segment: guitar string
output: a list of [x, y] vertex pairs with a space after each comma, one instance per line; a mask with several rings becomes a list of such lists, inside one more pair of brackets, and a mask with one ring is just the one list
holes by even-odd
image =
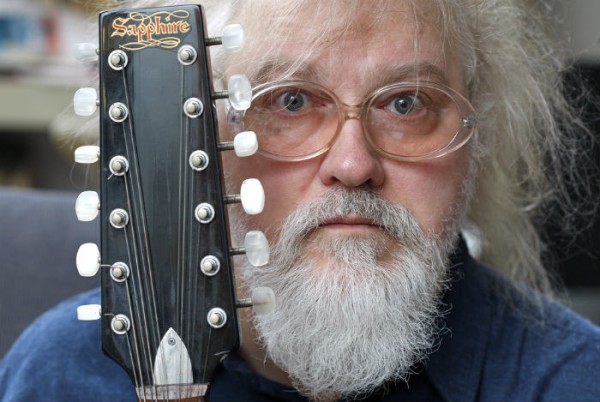
[[[128, 207], [130, 212], [130, 222], [125, 228], [127, 247], [128, 253], [133, 253], [134, 258], [129, 257], [130, 261], [133, 262], [131, 271], [132, 279], [138, 294], [137, 298], [139, 306], [135, 311], [137, 318], [137, 322], [141, 324], [142, 330], [139, 338], [142, 344], [138, 354], [143, 354], [143, 360], [147, 360], [148, 367], [151, 367], [151, 357], [148, 331], [145, 307], [143, 284], [141, 280], [142, 275], [139, 257], [138, 244], [135, 239], [133, 226], [138, 226], [137, 215], [135, 212], [135, 205], [131, 197], [130, 191], [130, 187], [136, 187], [133, 183], [135, 179], [129, 172], [133, 172], [137, 173], [138, 167], [135, 148], [130, 151], [124, 124], [123, 129], [123, 136], [126, 155], [130, 157], [131, 161], [131, 169], [124, 177], [124, 182]], [[123, 88], [124, 88], [126, 104], [129, 110], [131, 110], [127, 89], [127, 82], [124, 69], [122, 70]], [[139, 365], [140, 364], [142, 387], [142, 391], [146, 400], [145, 382], [141, 362], [138, 358]], [[130, 138], [132, 137], [134, 130], [131, 122], [132, 116], [128, 118]], [[127, 236], [128, 228], [132, 233], [130, 242]], [[139, 239], [139, 227], [136, 231]], [[138, 281], [134, 276], [136, 273], [138, 277]], [[145, 335], [145, 341], [141, 338]], [[148, 348], [148, 353], [145, 352]]]
[[[208, 326], [208, 335], [206, 344], [207, 344], [206, 352], [204, 356], [205, 357], [204, 364], [204, 373], [206, 373], [206, 368], [208, 367], [209, 353], [208, 354], [209, 347], [211, 343], [212, 337], [212, 333], [213, 327], [209, 325]], [[205, 382], [209, 381], [205, 378], [201, 379]]]
[[[186, 303], [187, 311], [190, 311], [192, 318], [192, 322], [187, 325], [187, 332], [189, 340], [193, 339], [193, 334], [195, 326], [195, 317], [197, 313], [195, 309], [190, 308], [190, 304], [189, 300], [195, 296], [195, 284], [190, 277], [197, 268], [191, 266], [191, 261], [198, 261], [192, 257], [192, 253], [198, 252], [191, 247], [191, 240], [193, 236], [192, 216], [191, 209], [185, 212], [186, 232], [188, 235], [183, 237], [189, 242], [182, 242], [185, 249], [184, 254], [186, 257], [186, 264], [181, 267], [188, 273], [187, 283], [193, 286], [187, 286]], [[190, 206], [194, 199], [195, 191], [195, 182], [191, 177], [191, 168], [187, 168], [184, 163], [184, 188], [186, 191], [185, 203], [186, 207]], [[191, 135], [190, 131], [191, 123], [191, 118], [186, 118], [184, 124], [184, 132], [183, 134], [185, 138], [183, 142], [184, 148], [184, 155], [190, 155], [190, 145]], [[193, 382], [193, 377], [191, 383], [190, 381], [187, 389], [191, 391]], [[183, 74], [182, 76], [182, 92], [184, 87]], [[192, 343], [189, 347], [193, 347]], [[194, 292], [189, 290], [194, 289]], [[186, 183], [190, 185], [185, 186]], [[183, 318], [183, 310], [182, 315]]]
[[[204, 325], [208, 330], [208, 338], [204, 348], [203, 347], [204, 359], [204, 363], [202, 372], [204, 377], [199, 380], [203, 383], [208, 383], [206, 376], [207, 374], [208, 362], [207, 364], [210, 348], [210, 340], [212, 331], [212, 327], [208, 323], [206, 314], [204, 314], [203, 317], [206, 322]], [[202, 307], [206, 313], [210, 307], [205, 301], [209, 300], [207, 292], [207, 287], [209, 286], [210, 278], [203, 274], [202, 279], [202, 286], [200, 290], [203, 292], [202, 297], [203, 302]], [[206, 142], [206, 136], [204, 136], [204, 140], [203, 144], [204, 148], [208, 150]], [[200, 238], [200, 232], [197, 241], [198, 242], [197, 247], [200, 248], [201, 236]], [[202, 231], [203, 227], [199, 227], [198, 231]], [[210, 231], [210, 228], [206, 227], [206, 232]]]
[[[204, 302], [200, 307], [205, 313], [208, 309], [207, 303], [208, 297], [207, 290], [210, 280], [206, 275], [202, 275], [196, 270], [190, 270], [190, 282], [199, 285], [202, 280], [202, 286], [196, 286], [197, 291], [190, 295], [190, 302], [191, 308], [194, 313], [192, 317], [192, 323], [190, 331], [197, 327], [196, 320], [201, 318], [197, 315], [198, 309], [198, 304], [199, 296]], [[188, 238], [189, 244], [189, 248], [195, 250], [196, 254], [196, 260], [201, 261], [203, 255], [200, 255], [202, 232], [210, 233], [210, 224], [205, 225], [200, 224], [196, 226], [196, 244], [194, 244], [192, 235]], [[199, 349], [199, 355], [204, 354], [204, 364], [202, 369], [203, 377], [197, 380], [201, 383], [207, 384], [208, 382], [206, 377], [207, 373], [210, 340], [212, 331], [212, 327], [206, 321], [202, 326], [208, 329], [208, 338], [204, 348]], [[197, 138], [199, 147], [208, 151], [209, 149], [207, 142], [207, 135], [202, 135], [201, 138]], [[193, 135], [191, 131], [190, 120], [188, 119], [187, 133], [189, 138]], [[206, 108], [204, 116], [201, 117], [206, 120], [210, 108]], [[209, 175], [208, 169], [213, 169], [210, 165], [203, 172], [204, 175]], [[191, 180], [191, 187], [195, 186], [196, 180]], [[201, 314], [202, 319], [207, 320], [206, 314]], [[200, 185], [200, 188], [206, 189], [206, 185]], [[209, 163], [216, 163], [216, 161], [211, 161], [209, 155]], [[205, 202], [212, 202], [208, 198]], [[204, 293], [201, 296], [198, 290]], [[205, 195], [209, 195], [207, 190]], [[200, 130], [202, 133], [206, 130]]]
[[[144, 252], [149, 253], [148, 240], [146, 233], [145, 222], [143, 210], [144, 210], [143, 206], [140, 201], [139, 210], [140, 208], [140, 221], [143, 228], [140, 228], [140, 223], [136, 222], [135, 226], [138, 232], [142, 231], [144, 232], [144, 236], [140, 238], [144, 239], [146, 246]], [[183, 196], [184, 200], [189, 200], [189, 194], [187, 191], [187, 186], [181, 184], [181, 175], [180, 178], [180, 195], [183, 187]], [[156, 308], [156, 297], [153, 293], [153, 296], [151, 300], [154, 304], [155, 309], [154, 312], [156, 320], [157, 331], [158, 329], [158, 320]], [[180, 252], [183, 257], [187, 256], [186, 252], [189, 251], [185, 249], [186, 245], [183, 241], [180, 241], [181, 247], [183, 247]], [[185, 168], [185, 163], [183, 163], [185, 179], [184, 182], [188, 182], [188, 169]], [[189, 300], [193, 296], [189, 293], [187, 303], [189, 304], [193, 302], [194, 306], [197, 299]], [[138, 176], [136, 181], [138, 189], [141, 191], [141, 184]], [[181, 232], [179, 233], [183, 233], [183, 237], [185, 238], [185, 232], [187, 228], [184, 224]], [[208, 363], [207, 363], [209, 355], [206, 352], [205, 357], [205, 368], [207, 367]], [[146, 310], [144, 300], [145, 299], [141, 298], [142, 310]], [[208, 345], [211, 341], [211, 337], [212, 329], [209, 329]], [[187, 260], [181, 259], [183, 267], [187, 267]], [[183, 324], [183, 309], [181, 309], [180, 317], [182, 326]], [[192, 240], [190, 235], [188, 237], [190, 243], [187, 247], [191, 249], [191, 244]], [[131, 153], [136, 159], [135, 167], [137, 165], [137, 153]], [[152, 285], [150, 287], [153, 292], [154, 290], [153, 282], [151, 278], [150, 284]], [[151, 264], [149, 255], [147, 256], [148, 262], [147, 260], [149, 268]], [[182, 360], [180, 357], [180, 375], [182, 370]], [[193, 331], [194, 325], [188, 327], [188, 331]], [[128, 189], [128, 194], [127, 194], [129, 202], [131, 203], [129, 189]], [[186, 210], [184, 209], [183, 213], [185, 218], [187, 218]], [[190, 129], [183, 130], [188, 133], [188, 137], [190, 134]], [[183, 292], [184, 283], [181, 281], [182, 287], [180, 291]], [[193, 276], [193, 270], [188, 270], [191, 276]], [[153, 270], [149, 269], [149, 275], [152, 277], [152, 271]], [[150, 339], [150, 335], [146, 332], [146, 338]], [[192, 187], [192, 195], [194, 182], [189, 183]], [[195, 314], [192, 313], [193, 321], [195, 321]], [[184, 208], [188, 207], [187, 202], [184, 203]], [[148, 351], [148, 359], [150, 359], [150, 351]], [[180, 348], [180, 353], [183, 353], [183, 348]], [[144, 313], [144, 322], [147, 318]], [[183, 219], [184, 223], [187, 222], [187, 219]], [[180, 269], [178, 269], [178, 275], [180, 275]], [[145, 325], [146, 331], [149, 326]], [[146, 344], [147, 348], [149, 349], [149, 344]], [[139, 260], [136, 265], [139, 267]], [[152, 362], [150, 360], [150, 366], [152, 366]], [[186, 120], [186, 124], [190, 122]], [[182, 293], [182, 301], [184, 296]], [[161, 361], [165, 362], [165, 358]], [[133, 135], [133, 129], [131, 129], [131, 130]], [[135, 187], [134, 183], [131, 185]], [[136, 261], [137, 259], [137, 252], [136, 254]], [[182, 279], [183, 281], [183, 275], [181, 275]], [[184, 155], [188, 155], [185, 152]], [[137, 245], [135, 245], [135, 246], [137, 250]], [[144, 248], [143, 246], [139, 248]], [[126, 96], [127, 98], [127, 91]], [[125, 82], [125, 76], [124, 79]], [[183, 87], [183, 81], [182, 84]], [[185, 158], [182, 159], [185, 160]]]
[[[130, 318], [132, 316], [131, 331], [133, 338], [133, 345], [135, 345], [137, 365], [137, 371], [136, 369], [136, 365], [134, 360], [133, 351], [130, 335], [130, 331], [126, 332], [128, 347], [130, 358], [132, 364], [134, 377], [134, 381], [136, 385], [136, 389], [141, 386], [143, 394], [144, 402], [146, 402], [146, 394], [142, 376], [143, 376], [141, 369], [141, 362], [139, 361], [140, 353], [138, 347], [138, 343], [137, 332], [136, 327], [133, 322], [133, 309], [131, 295], [131, 290], [129, 286], [129, 282], [126, 280], [125, 285], [127, 292], [127, 296], [130, 314]], [[128, 246], [128, 240], [126, 235], [125, 240]], [[131, 264], [131, 256], [129, 256], [129, 260]], [[129, 247], [126, 248], [129, 250]]]
[[[193, 334], [196, 327], [196, 319], [198, 314], [197, 305], [198, 293], [197, 289], [198, 279], [197, 281], [199, 263], [197, 267], [190, 267], [189, 272], [188, 283], [194, 284], [193, 288], [195, 292], [190, 292], [188, 296], [188, 306], [190, 311], [193, 312], [191, 316], [191, 322], [188, 327], [189, 339], [192, 339]], [[197, 247], [193, 247], [193, 241], [194, 237], [191, 232], [188, 238], [188, 244], [186, 245], [189, 251], [190, 261], [194, 261], [198, 262], [200, 259], [199, 253], [200, 249], [199, 243]], [[198, 243], [200, 238], [200, 231], [202, 230], [202, 226], [199, 222], [190, 228], [190, 232], [194, 230]], [[192, 195], [192, 199], [196, 192], [196, 180], [193, 178], [186, 181], [190, 184], [190, 192]], [[190, 139], [192, 135], [191, 128], [191, 123], [190, 119], [186, 119], [186, 130], [187, 138]], [[187, 143], [189, 147], [189, 141]], [[199, 351], [200, 354], [203, 351]], [[195, 258], [192, 257], [193, 254]]]
[[[134, 285], [133, 291], [138, 293], [138, 297], [136, 298], [139, 302], [138, 308], [134, 309], [137, 316], [138, 323], [142, 323], [142, 327], [141, 336], [137, 338], [141, 341], [141, 351], [136, 348], [137, 354], [143, 356], [142, 360], [147, 360], [148, 367], [152, 367], [151, 355], [145, 304], [143, 298], [143, 294], [142, 273], [140, 268], [141, 264], [139, 258], [138, 244], [135, 241], [134, 228], [127, 225], [125, 229], [125, 234], [126, 246], [129, 254], [129, 259], [131, 263], [131, 280]], [[128, 181], [126, 179], [125, 184], [127, 203], [132, 211], [132, 203]], [[143, 376], [142, 364], [138, 356], [138, 362], [141, 374], [142, 388], [142, 392], [146, 395], [145, 386], [145, 380]], [[127, 232], [128, 229], [133, 233], [129, 236]], [[128, 286], [128, 292], [132, 293]], [[133, 218], [131, 223], [133, 226]], [[137, 281], [135, 277], [137, 274]], [[131, 255], [133, 253], [133, 259]]]
[[[127, 336], [128, 351], [132, 367], [132, 371], [136, 388], [140, 387], [144, 390], [141, 368], [141, 362], [139, 361], [140, 353], [138, 347], [137, 336], [137, 332], [134, 325], [131, 326], [135, 348], [135, 360], [133, 355], [133, 351], [131, 343], [131, 339], [128, 331]], [[129, 310], [129, 315], [131, 318], [132, 323], [133, 321], [133, 312], [131, 296], [131, 290], [129, 287], [129, 283], [127, 280], [125, 283]], [[124, 237], [128, 254], [129, 267], [132, 262], [130, 253], [129, 240], [126, 231], [123, 232]], [[124, 179], [124, 186], [127, 193], [127, 181]], [[107, 180], [110, 180], [114, 175], [111, 174]], [[125, 138], [125, 133], [123, 129], [123, 138]], [[137, 369], [136, 366], [136, 359], [137, 361]], [[127, 203], [129, 204], [129, 199]], [[145, 402], [145, 395], [144, 400]]]
[[[188, 120], [184, 117], [184, 113], [181, 114], [179, 137], [179, 189], [180, 200], [179, 205], [179, 218], [178, 249], [179, 255], [177, 269], [177, 274], [178, 310], [176, 313], [176, 319], [179, 325], [178, 326], [182, 331], [182, 339], [189, 339], [187, 331], [183, 331], [184, 321], [184, 309], [185, 286], [183, 273], [187, 264], [185, 244], [184, 240], [186, 237], [188, 212], [187, 209], [189, 198], [186, 185], [187, 181], [187, 167], [185, 162], [187, 154], [185, 144], [185, 126]], [[183, 65], [180, 66], [180, 98], [184, 100], [183, 88], [184, 82]], [[181, 378], [183, 367], [183, 355], [183, 348], [180, 348], [179, 355], [179, 378]]]
[[[203, 383], [208, 384], [209, 380], [207, 371], [211, 357], [210, 351], [213, 339], [212, 335], [215, 330], [207, 321], [204, 325], [206, 326], [208, 335], [203, 350], [204, 354], [203, 373], [204, 377], [199, 380]], [[208, 277], [204, 274], [201, 278], [203, 283], [201, 287], [203, 294], [202, 298], [205, 302], [202, 306], [205, 312], [212, 307], [206, 305], [206, 301], [210, 299], [208, 296], [211, 291], [210, 286], [215, 284], [213, 277]], [[202, 144], [206, 150], [216, 150], [218, 141], [216, 127], [213, 126], [215, 136], [210, 137], [204, 134]], [[218, 217], [225, 212], [221, 208], [217, 208], [220, 202], [219, 200], [220, 192], [218, 192], [215, 199], [206, 202], [215, 203], [215, 219], [220, 218]], [[211, 119], [214, 123], [212, 112], [214, 105], [213, 98], [209, 96], [210, 108], [206, 108], [204, 119]], [[212, 162], [213, 166], [209, 167], [213, 172], [213, 176], [219, 175], [218, 162], [218, 154]], [[199, 235], [197, 241], [197, 248], [200, 248], [201, 239]], [[214, 182], [218, 184], [221, 182], [218, 176]], [[207, 233], [211, 231], [210, 226], [206, 226]], [[203, 318], [206, 322], [209, 318], [204, 314]], [[219, 275], [225, 275], [226, 273], [222, 271]], [[209, 84], [209, 91], [212, 91], [212, 87]], [[220, 190], [222, 186], [215, 186]], [[212, 140], [214, 144], [208, 143]], [[205, 229], [203, 226], [199, 230]], [[221, 239], [216, 239], [218, 243]], [[197, 298], [193, 301], [196, 302]], [[203, 130], [205, 133], [207, 130]]]
[[[141, 179], [139, 169], [139, 164], [132, 120], [132, 116], [129, 117], [128, 122], [133, 149], [129, 152], [127, 140], [125, 138], [125, 144], [127, 155], [132, 155], [132, 166], [135, 173], [135, 181], [137, 185], [138, 194], [140, 194], [139, 207], [139, 223], [136, 219], [135, 224], [138, 234], [141, 235], [140, 231], [143, 231], [143, 237], [137, 237], [143, 239], [146, 255], [140, 255], [147, 258], [147, 268], [149, 283], [145, 286], [150, 288], [151, 295], [149, 304], [153, 307], [154, 314], [149, 313], [154, 316], [156, 334], [160, 337], [160, 331], [158, 321], [156, 301], [156, 297], [152, 272], [152, 264], [149, 252], [149, 248], [147, 232], [145, 225], [145, 211], [143, 203], [141, 201]], [[148, 358], [153, 380], [152, 382], [156, 397], [157, 395], [156, 381], [150, 348], [152, 340], [150, 336], [148, 326], [146, 305], [140, 283], [140, 300], [142, 304], [144, 334], [146, 338], [146, 348], [142, 348], [142, 350], [148, 349]], [[127, 107], [131, 110], [125, 69], [122, 69], [122, 75], [124, 92]], [[128, 186], [126, 185], [128, 205], [132, 205]], [[136, 262], [138, 262], [137, 243], [133, 242], [136, 249]], [[142, 226], [140, 229], [140, 222]]]
[[[188, 265], [193, 261], [200, 262], [200, 232], [204, 227], [200, 224], [191, 225], [193, 218], [191, 211], [184, 211], [185, 230], [183, 237], [187, 242], [182, 242], [182, 253], [186, 260], [182, 266], [187, 277], [187, 284], [194, 284], [193, 289], [197, 289], [198, 277], [198, 266], [192, 267]], [[186, 328], [187, 339], [193, 339], [193, 334], [196, 328], [198, 292], [188, 292], [184, 297], [182, 294], [182, 300], [185, 300], [185, 309], [181, 311], [181, 316], [183, 320], [183, 312], [187, 311], [191, 312], [191, 319]], [[184, 175], [183, 188], [185, 192], [184, 199], [184, 204], [187, 209], [192, 204], [196, 193], [196, 182], [194, 172], [183, 162]], [[182, 131], [181, 148], [184, 148], [183, 155], [188, 156], [191, 151], [190, 147], [192, 139], [192, 122], [191, 118], [185, 118], [182, 113]], [[183, 97], [185, 85], [184, 67], [182, 65], [181, 82], [181, 92]], [[193, 382], [189, 382], [188, 389], [190, 394], [193, 387]], [[195, 237], [197, 242], [196, 247], [193, 247]], [[206, 373], [206, 364], [202, 371]], [[182, 292], [185, 288], [182, 282]], [[187, 158], [182, 158], [182, 161], [186, 161]], [[206, 355], [208, 349], [204, 349]], [[200, 349], [199, 353], [204, 352]], [[204, 296], [203, 300], [207, 300]], [[206, 379], [198, 379], [203, 381]]]
[[[194, 222], [194, 218], [191, 210], [195, 200], [197, 175], [187, 164], [187, 156], [190, 155], [192, 138], [192, 119], [182, 114], [181, 135], [181, 146], [184, 157], [182, 157], [183, 175], [183, 188], [185, 192], [184, 206], [188, 209], [184, 211], [183, 221], [185, 225], [182, 239], [186, 239], [188, 242], [182, 241], [182, 254], [185, 256], [186, 260], [182, 267], [187, 277], [187, 283], [193, 285], [187, 287], [188, 291], [184, 297], [182, 294], [182, 301], [185, 300], [185, 308], [182, 309], [181, 313], [182, 321], [184, 311], [189, 311], [191, 319], [187, 323], [185, 332], [188, 340], [192, 340], [196, 326], [197, 307], [196, 302], [198, 297], [197, 286], [197, 279], [199, 264], [199, 247], [193, 247], [193, 240], [195, 236], [199, 239], [202, 226], [199, 222]], [[183, 99], [185, 86], [185, 68], [182, 64], [181, 71], [181, 85], [180, 89]], [[191, 394], [195, 382], [192, 377], [192, 381], [187, 384], [188, 394]], [[192, 260], [197, 263], [192, 267], [191, 264]], [[182, 282], [182, 291], [186, 288]], [[193, 342], [190, 347], [194, 346]], [[193, 292], [188, 289], [193, 289]]]
[[[134, 357], [132, 351], [132, 341], [129, 332], [125, 333], [126, 338], [128, 347], [129, 355], [132, 365], [134, 365]], [[137, 390], [139, 386], [138, 384], [140, 383], [137, 376], [139, 373], [136, 372], [136, 370], [133, 370], [134, 378], [134, 382]], [[142, 401], [146, 402], [145, 395], [145, 391], [144, 394]], [[137, 341], [134, 334], [134, 338], [133, 343], [137, 342]]]

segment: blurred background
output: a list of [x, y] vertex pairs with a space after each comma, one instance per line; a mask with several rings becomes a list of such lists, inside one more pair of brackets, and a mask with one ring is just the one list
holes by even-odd
[[71, 107], [73, 92], [89, 80], [89, 66], [76, 62], [74, 56], [74, 44], [92, 38], [88, 34], [93, 23], [84, 7], [76, 1], [58, 0], [0, 0], [0, 184], [4, 186], [73, 190], [83, 184], [79, 181], [81, 172], [72, 169], [72, 134], [86, 120], [74, 117]]
[[[76, 89], [87, 84], [93, 67], [74, 60], [74, 44], [94, 38], [96, 21], [88, 2], [77, 0], [0, 0], [0, 209], [0, 269], [5, 276], [0, 288], [0, 358], [16, 336], [36, 315], [69, 295], [98, 285], [98, 279], [78, 279], [73, 284], [70, 279], [77, 277], [74, 262], [76, 248], [62, 248], [69, 263], [45, 261], [42, 250], [61, 248], [68, 236], [97, 238], [97, 224], [76, 223], [72, 204], [64, 210], [64, 199], [74, 201], [78, 191], [95, 188], [97, 184], [96, 174], [87, 167], [73, 163], [73, 149], [79, 145], [93, 144], [96, 127], [92, 124], [86, 129], [87, 118], [76, 117], [73, 112], [72, 97]], [[572, 308], [600, 324], [600, 224], [597, 216], [585, 221], [589, 227], [576, 241], [567, 243], [554, 237], [551, 228], [548, 232], [554, 253], [553, 263], [570, 293], [563, 298]], [[574, 56], [573, 73], [584, 77], [587, 90], [600, 96], [600, 0], [554, 0], [549, 2], [562, 22], [562, 39], [568, 42]], [[57, 219], [55, 233], [45, 234], [40, 223], [39, 236], [35, 236], [36, 222], [47, 221], [46, 211], [35, 211], [34, 200], [41, 193], [56, 212], [51, 212]], [[588, 106], [586, 116], [600, 141], [600, 111]], [[41, 255], [36, 263], [23, 259], [12, 250], [19, 245]], [[32, 209], [21, 215], [24, 205], [14, 205], [23, 196], [32, 201]], [[16, 304], [31, 305], [26, 313], [12, 309]], [[45, 291], [34, 283], [43, 282], [47, 289], [54, 289], [52, 280], [56, 282], [56, 291]], [[595, 158], [600, 167], [600, 153], [596, 148]], [[28, 231], [35, 234], [25, 239], [21, 234]], [[15, 274], [29, 274], [25, 280]], [[79, 234], [80, 226], [86, 235]], [[71, 217], [61, 218], [62, 213]], [[76, 141], [73, 135], [79, 133]]]

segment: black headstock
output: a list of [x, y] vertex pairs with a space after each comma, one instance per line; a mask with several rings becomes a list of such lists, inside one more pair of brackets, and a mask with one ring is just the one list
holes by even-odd
[[[223, 358], [239, 346], [237, 311], [233, 271], [231, 265], [226, 203], [240, 201], [238, 197], [224, 196], [220, 151], [232, 148], [234, 144], [219, 144], [215, 101], [228, 94], [215, 93], [211, 78], [211, 67], [207, 46], [218, 44], [218, 40], [207, 38], [202, 7], [197, 5], [107, 11], [100, 14], [100, 39], [99, 58], [100, 82], [98, 95], [100, 115], [100, 193], [102, 312], [102, 350], [126, 370], [135, 385], [140, 399], [165, 400], [200, 397], [205, 394], [210, 378]], [[258, 209], [255, 201], [248, 201], [251, 214], [262, 210], [259, 193]], [[251, 97], [251, 93], [237, 93], [235, 99]], [[242, 80], [242, 92], [251, 90]]]

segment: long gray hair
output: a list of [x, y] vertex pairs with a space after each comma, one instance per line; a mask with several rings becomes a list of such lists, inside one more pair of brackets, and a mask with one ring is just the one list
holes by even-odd
[[[591, 192], [587, 174], [592, 165], [590, 159], [591, 137], [565, 93], [563, 74], [569, 66], [569, 55], [561, 51], [552, 37], [550, 9], [546, 1], [518, 0], [429, 0], [439, 10], [439, 26], [448, 43], [458, 49], [463, 64], [468, 96], [478, 115], [478, 134], [471, 145], [478, 173], [462, 230], [478, 239], [481, 247], [479, 259], [518, 281], [522, 281], [546, 293], [552, 290], [551, 278], [543, 264], [544, 244], [540, 230], [548, 216], [558, 218], [566, 236], [573, 236], [577, 230], [573, 224], [580, 213], [592, 213]], [[246, 24], [265, 27], [269, 22], [251, 15], [261, 8], [261, 15], [272, 19], [295, 15], [308, 0], [289, 0], [281, 3], [262, 0], [203, 0], [207, 14], [209, 35], [217, 36], [224, 25], [242, 20]], [[322, 21], [312, 38], [306, 38], [306, 43], [318, 44], [331, 39], [332, 32], [327, 29], [337, 21], [348, 21], [348, 27], [361, 4], [360, 0], [339, 0], [314, 3], [315, 21]], [[120, 7], [143, 7], [181, 4], [186, 0], [143, 1], [113, 1]], [[214, 49], [213, 68], [222, 74], [227, 69], [227, 56]], [[393, 0], [376, 0], [372, 10], [382, 10]], [[278, 32], [263, 40], [276, 43]], [[255, 58], [260, 59], [262, 52], [257, 52]], [[423, 1], [408, 0], [416, 4]]]

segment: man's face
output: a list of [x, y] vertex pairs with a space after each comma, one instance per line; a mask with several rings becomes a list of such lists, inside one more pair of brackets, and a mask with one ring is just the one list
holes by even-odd
[[[242, 321], [245, 342], [242, 346], [242, 355], [253, 368], [275, 380], [286, 382], [285, 376], [305, 394], [324, 400], [337, 398], [341, 395], [370, 392], [388, 379], [405, 379], [413, 366], [424, 358], [435, 341], [440, 300], [446, 277], [447, 258], [454, 244], [460, 211], [464, 206], [464, 184], [469, 172], [468, 146], [441, 158], [412, 163], [393, 161], [374, 152], [366, 142], [360, 121], [348, 118], [343, 125], [333, 146], [323, 155], [300, 162], [275, 161], [259, 154], [244, 160], [225, 154], [225, 171], [229, 192], [233, 192], [245, 178], [256, 177], [262, 182], [267, 197], [264, 213], [251, 217], [243, 216], [239, 208], [232, 210], [234, 244], [238, 245], [244, 230], [257, 229], [266, 233], [273, 248], [271, 263], [262, 268], [237, 267], [245, 287], [268, 286], [274, 289], [278, 307], [273, 315]], [[443, 44], [436, 27], [438, 16], [427, 10], [413, 9], [409, 2], [389, 2], [393, 9], [379, 10], [367, 1], [361, 2], [353, 24], [334, 27], [322, 43], [318, 42], [308, 58], [304, 57], [310, 47], [315, 46], [314, 33], [319, 31], [319, 16], [312, 15], [318, 5], [304, 7], [291, 18], [271, 10], [260, 16], [260, 10], [254, 10], [253, 18], [261, 23], [248, 32], [248, 44], [226, 73], [250, 71], [249, 78], [254, 85], [280, 79], [281, 68], [273, 72], [272, 65], [288, 67], [301, 59], [300, 68], [285, 78], [307, 80], [328, 88], [345, 104], [356, 105], [376, 89], [397, 81], [436, 81], [464, 94], [462, 70], [454, 52]], [[288, 36], [269, 36], [280, 27]], [[421, 67], [427, 65], [438, 73], [427, 75]], [[270, 360], [277, 365], [267, 369], [264, 362]], [[283, 376], [271, 375], [280, 368]], [[263, 57], [268, 62], [250, 62]], [[327, 24], [340, 23], [334, 17]], [[335, 2], [332, 7], [341, 7], [342, 2]]]
[[[425, 233], [444, 237], [446, 229], [455, 218], [461, 200], [463, 183], [468, 171], [468, 146], [444, 157], [415, 163], [389, 160], [375, 153], [365, 140], [360, 120], [350, 119], [345, 122], [335, 143], [327, 153], [310, 160], [299, 162], [280, 162], [258, 155], [245, 159], [228, 158], [227, 168], [228, 184], [236, 189], [244, 178], [255, 177], [262, 182], [266, 195], [265, 211], [260, 215], [248, 218], [249, 227], [265, 231], [271, 241], [275, 241], [281, 226], [290, 213], [300, 206], [318, 198], [327, 190], [336, 187], [369, 189], [389, 201], [403, 206], [411, 213]], [[442, 41], [435, 25], [436, 21], [431, 15], [415, 24], [411, 5], [401, 2], [388, 12], [389, 18], [379, 15], [381, 19], [368, 29], [355, 26], [347, 33], [313, 53], [302, 69], [287, 79], [307, 79], [330, 89], [346, 104], [357, 105], [375, 89], [399, 80], [415, 80], [438, 81], [464, 94], [461, 66], [456, 56]], [[294, 20], [279, 21], [293, 34], [268, 55], [269, 65], [275, 60], [285, 66], [300, 58], [312, 44], [304, 41], [316, 28], [307, 10], [298, 14]], [[347, 216], [324, 224], [311, 234], [310, 243], [319, 245], [339, 237], [366, 237], [377, 236], [380, 229], [355, 216]], [[252, 31], [247, 33], [250, 38], [244, 52], [260, 49], [255, 42], [279, 40], [269, 36], [269, 24], [265, 22], [263, 32]], [[249, 77], [253, 85], [278, 79], [278, 75], [255, 65], [251, 71], [261, 71], [260, 77]], [[406, 76], [405, 71], [427, 64], [435, 66], [442, 76], [438, 77], [416, 72]], [[243, 72], [248, 65], [234, 65], [228, 71]], [[320, 258], [318, 247], [314, 247], [310, 252]], [[369, 16], [364, 14], [365, 24], [373, 23]], [[242, 53], [240, 60], [251, 59], [250, 55]], [[328, 264], [324, 262], [322, 270], [326, 271]]]

